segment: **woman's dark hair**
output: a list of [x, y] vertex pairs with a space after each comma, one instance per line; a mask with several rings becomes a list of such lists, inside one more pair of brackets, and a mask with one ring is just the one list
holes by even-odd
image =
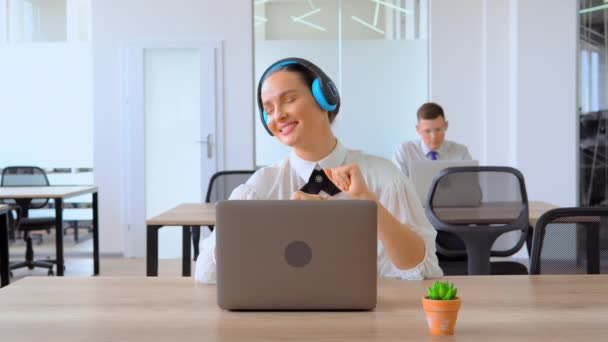
[[[312, 85], [317, 76], [312, 71], [305, 67], [299, 64], [288, 64], [277, 67], [271, 70], [265, 77], [266, 79], [271, 75], [279, 71], [285, 71], [297, 73], [305, 83], [312, 95]], [[329, 123], [333, 123], [334, 120], [338, 113], [340, 108], [339, 102], [337, 106], [334, 110], [328, 112]]]

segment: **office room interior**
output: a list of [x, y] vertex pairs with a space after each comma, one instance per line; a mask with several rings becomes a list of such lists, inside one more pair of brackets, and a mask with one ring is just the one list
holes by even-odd
[[[426, 101], [440, 104], [449, 123], [445, 139], [465, 145], [477, 165], [508, 167], [518, 170], [525, 180], [526, 208], [536, 220], [549, 209], [571, 207], [606, 208], [608, 192], [608, 140], [606, 130], [606, 110], [608, 106], [608, 1], [602, 0], [59, 0], [0, 0], [0, 116], [3, 121], [0, 168], [6, 171], [15, 166], [35, 166], [44, 171], [51, 186], [74, 186], [75, 192], [62, 198], [62, 234], [56, 233], [56, 227], [27, 232], [35, 258], [53, 263], [61, 237], [64, 268], [24, 267], [11, 269], [8, 289], [32, 278], [102, 278], [112, 276], [172, 278], [187, 275], [195, 286], [195, 254], [211, 234], [207, 224], [160, 223], [168, 210], [185, 204], [204, 205], [211, 177], [219, 171], [258, 170], [289, 156], [292, 150], [264, 130], [257, 101], [258, 82], [270, 65], [281, 58], [298, 57], [314, 62], [333, 80], [341, 96], [341, 108], [331, 127], [340, 144], [394, 162], [395, 149], [406, 141], [419, 140], [417, 111]], [[12, 265], [24, 259], [28, 248], [24, 233], [10, 227], [20, 220], [9, 220], [8, 254]], [[515, 260], [530, 269], [532, 230], [529, 239], [508, 257], [492, 256], [492, 260]], [[29, 217], [55, 217], [57, 201], [50, 200], [40, 209], [29, 209]], [[608, 230], [599, 232], [600, 259], [604, 261], [608, 247]], [[0, 204], [17, 205], [7, 182]], [[498, 239], [504, 245], [516, 243], [522, 232], [512, 232]], [[576, 248], [576, 239], [567, 236], [561, 248]], [[200, 226], [200, 240], [190, 246], [195, 226]], [[100, 254], [94, 273], [92, 253]], [[188, 265], [183, 259], [187, 237]], [[21, 213], [14, 211], [7, 214], [16, 219]]]

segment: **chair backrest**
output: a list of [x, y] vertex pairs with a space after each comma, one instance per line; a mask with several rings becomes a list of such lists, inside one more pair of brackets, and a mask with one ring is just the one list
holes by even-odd
[[[39, 186], [48, 186], [50, 185], [46, 174], [43, 169], [33, 166], [10, 166], [3, 169], [2, 176], [0, 182], [0, 186], [5, 187], [16, 187]], [[44, 207], [48, 203], [49, 199], [33, 199], [27, 206], [31, 209], [36, 209]], [[8, 204], [15, 204], [15, 200], [3, 200]]]
[[608, 273], [608, 208], [580, 208], [560, 208], [549, 211], [540, 217], [534, 230], [530, 270], [530, 274], [589, 274]]
[[[439, 231], [453, 233], [462, 232], [463, 227], [467, 226], [471, 229], [481, 229], [491, 226], [494, 232], [498, 234], [520, 230], [522, 233], [513, 247], [492, 251], [492, 256], [507, 256], [516, 253], [521, 247], [525, 241], [525, 234], [528, 230], [528, 202], [526, 189], [523, 176], [518, 170], [508, 167], [486, 166], [449, 167], [439, 172], [433, 181], [427, 200], [425, 211], [430, 222]], [[438, 237], [437, 244], [438, 253], [450, 256], [462, 256], [467, 254], [462, 249], [456, 253], [450, 254], [451, 246], [444, 246]]]
[[229, 171], [221, 171], [214, 174], [211, 178], [209, 183], [205, 202], [210, 203], [228, 199], [233, 190], [240, 185], [245, 183], [255, 171], [253, 170], [231, 170]]

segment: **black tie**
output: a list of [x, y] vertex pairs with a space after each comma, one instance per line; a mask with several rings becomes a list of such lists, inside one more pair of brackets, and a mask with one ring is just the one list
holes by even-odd
[[342, 191], [332, 183], [326, 175], [324, 171], [315, 169], [312, 173], [309, 180], [300, 190], [306, 193], [313, 194], [317, 194], [321, 191], [325, 192], [331, 196], [334, 196]]

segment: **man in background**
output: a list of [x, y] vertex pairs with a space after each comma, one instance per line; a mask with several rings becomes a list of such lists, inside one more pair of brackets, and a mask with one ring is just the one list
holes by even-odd
[[421, 139], [412, 140], [404, 143], [398, 146], [394, 153], [394, 160], [401, 170], [409, 177], [410, 175], [410, 165], [412, 161], [427, 160], [473, 160], [466, 146], [445, 139], [448, 124], [442, 107], [435, 103], [430, 102], [422, 105], [417, 112], [417, 124], [416, 129]]

